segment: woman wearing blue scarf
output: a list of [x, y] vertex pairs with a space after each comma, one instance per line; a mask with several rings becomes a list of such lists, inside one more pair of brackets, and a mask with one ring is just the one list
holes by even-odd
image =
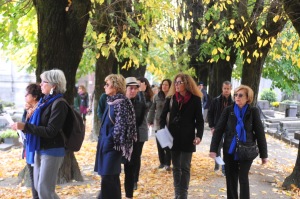
[[258, 142], [257, 143], [262, 164], [267, 163], [267, 145], [263, 126], [260, 117], [259, 111], [257, 108], [250, 105], [253, 101], [253, 91], [249, 86], [241, 85], [235, 89], [234, 95], [235, 103], [230, 106], [225, 108], [215, 129], [212, 139], [210, 149], [210, 157], [215, 158], [221, 138], [225, 131], [225, 135], [223, 149], [224, 156], [227, 191], [227, 199], [238, 199], [238, 181], [240, 186], [240, 199], [250, 199], [249, 179], [248, 176], [253, 160], [239, 160], [238, 154], [236, 152], [236, 135], [239, 139], [239, 142], [248, 143]]
[[55, 199], [59, 198], [55, 191], [55, 187], [57, 179], [57, 174], [65, 156], [64, 141], [62, 135], [62, 130], [68, 111], [68, 106], [64, 101], [60, 101], [54, 106], [51, 105], [56, 99], [61, 98], [66, 90], [66, 81], [64, 73], [60, 70], [55, 69], [43, 72], [40, 76], [42, 81], [40, 85], [42, 92], [45, 96], [38, 101], [38, 105], [27, 123], [22, 123], [18, 122], [12, 125], [12, 128], [16, 130], [23, 130], [26, 135], [26, 163], [34, 165], [34, 186], [38, 193], [39, 199]]

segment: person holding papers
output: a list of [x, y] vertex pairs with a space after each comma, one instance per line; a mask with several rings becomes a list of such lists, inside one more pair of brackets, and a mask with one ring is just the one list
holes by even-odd
[[[39, 101], [42, 96], [43, 96], [40, 85], [35, 83], [31, 83], [26, 87], [25, 102], [26, 102], [25, 106], [25, 110], [22, 118], [22, 122], [28, 122], [33, 113], [37, 107]], [[34, 199], [39, 199], [38, 194], [35, 188], [34, 187], [33, 168], [33, 165], [28, 163], [27, 162], [27, 166], [29, 173], [31, 183], [32, 197]], [[23, 143], [24, 148], [23, 155], [23, 159], [26, 155], [26, 139], [24, 139], [24, 145]]]
[[[226, 178], [227, 192], [227, 199], [250, 199], [249, 179], [248, 175], [253, 161], [253, 159], [240, 159], [239, 154], [236, 149], [239, 143], [249, 144], [257, 144], [262, 164], [267, 163], [268, 159], [267, 144], [263, 126], [258, 108], [254, 106], [250, 106], [254, 98], [253, 90], [248, 86], [244, 85], [241, 85], [234, 90], [234, 104], [228, 106], [224, 109], [216, 126], [215, 127], [210, 147], [210, 157], [215, 159], [218, 151], [219, 144], [224, 134], [223, 154], [224, 156]], [[238, 197], [238, 186], [240, 190], [240, 193]]]
[[[149, 111], [148, 118], [147, 118], [149, 125], [153, 125], [153, 129], [154, 129], [156, 133], [159, 128], [160, 130], [160, 123], [159, 125], [160, 116], [164, 106], [166, 100], [165, 96], [166, 96], [170, 88], [171, 84], [171, 80], [169, 79], [164, 79], [160, 85], [159, 92], [155, 95], [153, 99], [153, 103]], [[162, 148], [157, 139], [157, 145], [159, 160], [160, 164], [158, 168], [160, 169], [164, 168], [168, 171], [172, 170], [171, 169], [170, 167], [171, 163], [171, 153], [169, 148]]]
[[[169, 123], [168, 129], [173, 137], [173, 145], [171, 149], [171, 153], [173, 168], [173, 177], [175, 192], [175, 199], [186, 199], [188, 195], [188, 191], [190, 178], [190, 169], [192, 157], [192, 153], [196, 151], [196, 145], [200, 144], [203, 134], [204, 126], [204, 122], [202, 114], [201, 99], [202, 93], [201, 93], [192, 77], [186, 74], [180, 73], [175, 76], [175, 78], [167, 95], [167, 99], [160, 117], [160, 128], [163, 129]], [[167, 118], [168, 112], [170, 115], [168, 120]]]

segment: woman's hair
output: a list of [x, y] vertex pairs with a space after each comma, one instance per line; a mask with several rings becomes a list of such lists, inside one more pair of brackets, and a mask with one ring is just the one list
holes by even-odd
[[108, 75], [105, 79], [105, 83], [106, 82], [109, 80], [114, 88], [116, 89], [117, 93], [120, 93], [125, 95], [126, 91], [126, 84], [125, 79], [122, 75], [118, 74], [112, 74]]
[[202, 96], [202, 94], [193, 78], [190, 75], [182, 73], [180, 73], [176, 75], [173, 81], [169, 91], [166, 97], [174, 95], [176, 91], [175, 90], [175, 83], [177, 78], [180, 77], [184, 83], [185, 89], [194, 95], [195, 95], [201, 98]]
[[26, 90], [27, 94], [31, 94], [36, 101], [39, 101], [40, 99], [43, 95], [43, 94], [41, 90], [41, 86], [39, 84], [35, 83], [33, 83], [29, 84], [26, 88]]
[[48, 83], [54, 86], [55, 86], [55, 92], [58, 93], [65, 93], [66, 91], [66, 79], [64, 74], [63, 71], [62, 71], [58, 69], [54, 69], [47, 71], [43, 72], [40, 76], [42, 80], [48, 81]]
[[241, 90], [244, 90], [246, 95], [247, 95], [248, 98], [247, 103], [247, 104], [251, 104], [253, 101], [254, 97], [254, 93], [252, 89], [248, 86], [244, 85], [240, 85], [239, 87], [235, 88], [234, 93], [236, 93]]
[[154, 94], [150, 84], [148, 80], [146, 80], [148, 79], [144, 77], [140, 77], [138, 78], [137, 79], [137, 80], [143, 83], [145, 83], [146, 86], [145, 95], [146, 100], [151, 101], [152, 101], [152, 98]]
[[81, 85], [77, 88], [79, 88], [84, 92], [82, 93], [86, 93], [86, 87], [83, 85]]
[[169, 88], [170, 89], [172, 82], [170, 79], [166, 79], [162, 80], [162, 81], [159, 87], [159, 90], [162, 91], [162, 86], [165, 81], [168, 82]]

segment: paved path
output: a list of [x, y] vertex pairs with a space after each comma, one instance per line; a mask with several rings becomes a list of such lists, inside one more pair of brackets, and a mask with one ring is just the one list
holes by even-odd
[[[285, 178], [291, 173], [295, 163], [297, 155], [298, 149], [283, 142], [268, 135], [267, 136], [267, 140], [269, 156], [269, 161], [267, 165], [261, 166], [261, 158], [256, 158], [251, 168], [249, 177], [250, 179], [250, 187], [251, 199], [266, 199], [289, 198], [293, 198], [289, 194], [284, 191], [280, 186]], [[221, 172], [217, 172], [208, 181], [209, 182], [200, 188], [203, 192], [203, 198], [227, 198], [226, 193], [226, 188], [225, 177], [221, 176]], [[211, 134], [208, 128], [206, 126], [202, 142], [198, 147], [197, 145], [197, 151], [201, 151], [208, 154], [211, 138]], [[199, 189], [199, 187], [190, 187], [190, 189]], [[213, 171], [214, 168], [212, 167], [209, 172]]]

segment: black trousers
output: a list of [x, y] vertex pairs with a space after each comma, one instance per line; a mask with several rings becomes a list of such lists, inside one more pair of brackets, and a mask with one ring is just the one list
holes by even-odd
[[144, 143], [145, 142], [135, 142], [133, 146], [133, 150], [130, 162], [125, 163], [124, 165], [125, 179], [125, 184], [124, 182], [126, 197], [130, 198], [133, 197], [133, 193], [134, 183], [137, 183], [139, 179], [139, 176], [141, 164], [141, 156]]
[[240, 188], [240, 199], [250, 199], [249, 179], [248, 174], [249, 176], [249, 171], [251, 167], [253, 161], [236, 161], [234, 160], [234, 156], [224, 152], [225, 172], [226, 176], [227, 194], [227, 199], [238, 199], [238, 182], [239, 180]]
[[169, 148], [168, 147], [164, 148], [161, 147], [157, 139], [156, 140], [157, 146], [159, 159], [160, 163], [160, 165], [170, 166], [171, 164], [171, 152]]
[[192, 152], [191, 152], [171, 151], [173, 168], [173, 180], [175, 191], [175, 198], [182, 199], [187, 199], [188, 195], [188, 191], [190, 179], [190, 171], [192, 156]]
[[38, 193], [35, 188], [34, 185], [33, 171], [33, 167], [29, 164], [27, 164], [27, 167], [29, 172], [31, 187], [32, 195], [33, 199], [39, 199]]
[[121, 191], [119, 174], [115, 175], [102, 175], [101, 178], [101, 189], [98, 199], [121, 199]]

